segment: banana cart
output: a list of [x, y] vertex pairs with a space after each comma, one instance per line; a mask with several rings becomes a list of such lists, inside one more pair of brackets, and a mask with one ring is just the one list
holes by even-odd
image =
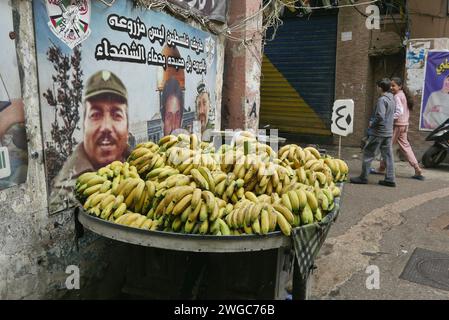
[[334, 209], [321, 222], [294, 228], [290, 237], [285, 236], [279, 231], [263, 235], [224, 236], [194, 235], [143, 230], [116, 224], [87, 214], [80, 205], [75, 211], [75, 222], [78, 235], [82, 235], [85, 228], [103, 237], [126, 243], [129, 247], [130, 255], [124, 292], [134, 297], [143, 296], [156, 299], [271, 299], [286, 300], [290, 292], [293, 299], [304, 300], [310, 298], [310, 286], [309, 277], [314, 267], [314, 261], [333, 223], [338, 217], [340, 210], [340, 198], [336, 198]]

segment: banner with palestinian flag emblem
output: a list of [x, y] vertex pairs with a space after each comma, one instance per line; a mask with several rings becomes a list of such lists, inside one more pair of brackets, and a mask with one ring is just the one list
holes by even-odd
[[72, 49], [86, 39], [91, 34], [90, 25], [90, 0], [47, 0], [46, 3], [47, 11], [49, 18], [48, 26], [55, 35], [69, 47]]

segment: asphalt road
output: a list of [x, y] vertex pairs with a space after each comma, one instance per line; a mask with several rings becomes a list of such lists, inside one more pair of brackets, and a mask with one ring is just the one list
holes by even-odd
[[[442, 290], [408, 281], [399, 278], [415, 248], [421, 248], [449, 254], [449, 164], [443, 164], [438, 168], [424, 171], [426, 181], [418, 181], [410, 178], [413, 174], [413, 169], [405, 162], [396, 162], [397, 188], [392, 188], [378, 185], [377, 182], [384, 177], [377, 175], [370, 176], [368, 185], [345, 184], [342, 197], [341, 215], [332, 227], [316, 261], [317, 268], [312, 275], [312, 299], [449, 299], [449, 291]], [[356, 176], [361, 172], [360, 149], [346, 148], [342, 152], [342, 158], [348, 162], [352, 176]], [[367, 286], [367, 279], [373, 274], [374, 270], [379, 270], [379, 284], [370, 289]], [[371, 277], [368, 283], [373, 283]], [[447, 275], [449, 279], [449, 269]]]

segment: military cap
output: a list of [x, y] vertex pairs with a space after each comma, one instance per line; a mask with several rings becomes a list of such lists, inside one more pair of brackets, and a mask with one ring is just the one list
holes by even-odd
[[113, 73], [109, 71], [105, 70], [101, 70], [92, 75], [87, 81], [84, 99], [88, 99], [98, 95], [107, 93], [114, 94], [125, 99], [126, 101], [128, 100], [127, 91], [124, 85], [120, 79]]

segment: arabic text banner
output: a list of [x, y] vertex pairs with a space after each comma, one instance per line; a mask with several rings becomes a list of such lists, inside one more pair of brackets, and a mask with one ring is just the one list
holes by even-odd
[[[72, 189], [76, 179], [82, 172], [95, 170], [113, 160], [125, 160], [130, 148], [143, 141], [158, 141], [162, 136], [180, 129], [199, 132], [214, 128], [219, 122], [217, 104], [217, 37], [193, 27], [164, 13], [134, 8], [132, 1], [118, 1], [108, 9], [100, 1], [83, 1], [83, 8], [76, 8], [77, 4], [59, 2], [57, 6], [43, 0], [33, 1], [39, 80], [39, 90], [45, 150], [45, 160], [50, 198], [49, 206], [52, 213], [74, 205]], [[67, 43], [67, 37], [71, 36], [67, 30], [78, 30], [69, 24], [83, 20], [85, 38], [72, 49], [73, 43]], [[66, 32], [65, 36], [58, 36], [58, 32]], [[55, 24], [60, 28], [50, 28]], [[83, 16], [77, 16], [82, 11]]]

